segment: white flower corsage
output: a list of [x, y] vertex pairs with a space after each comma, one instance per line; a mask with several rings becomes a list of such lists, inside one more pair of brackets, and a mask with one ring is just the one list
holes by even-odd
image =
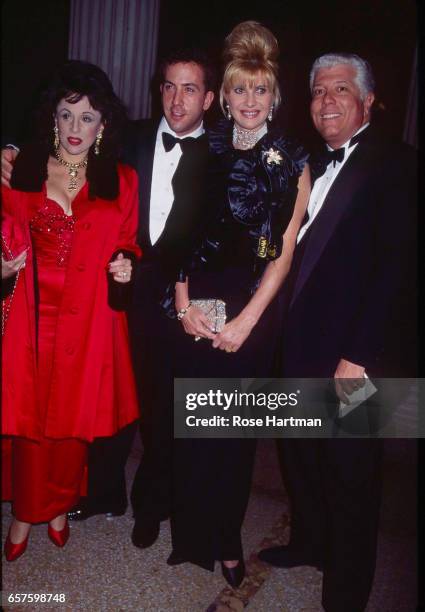
[[272, 164], [280, 165], [283, 159], [279, 151], [275, 150], [271, 147], [269, 150], [265, 152], [267, 164], [271, 165]]

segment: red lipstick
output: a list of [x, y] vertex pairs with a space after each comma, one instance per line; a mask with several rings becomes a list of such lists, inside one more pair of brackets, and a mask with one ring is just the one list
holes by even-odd
[[68, 137], [67, 139], [70, 145], [75, 146], [81, 144], [82, 140], [78, 138]]

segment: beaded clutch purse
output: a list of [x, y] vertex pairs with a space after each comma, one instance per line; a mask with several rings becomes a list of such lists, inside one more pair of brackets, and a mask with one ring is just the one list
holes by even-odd
[[226, 313], [226, 305], [224, 301], [219, 299], [196, 299], [190, 301], [191, 305], [195, 306], [201, 310], [206, 316], [211, 324], [212, 331], [216, 333], [220, 332], [223, 328], [225, 324], [227, 316]]

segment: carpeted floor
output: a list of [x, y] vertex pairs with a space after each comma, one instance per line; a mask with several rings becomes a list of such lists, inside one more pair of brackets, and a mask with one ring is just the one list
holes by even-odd
[[[273, 440], [261, 440], [258, 449], [253, 487], [243, 532], [248, 577], [237, 591], [226, 588], [218, 563], [214, 574], [188, 564], [170, 567], [165, 563], [170, 551], [170, 534], [168, 522], [162, 523], [159, 541], [148, 550], [140, 550], [131, 545], [130, 536], [133, 521], [129, 509], [125, 516], [109, 520], [102, 516], [93, 517], [84, 522], [71, 524], [71, 538], [64, 549], [57, 549], [47, 538], [46, 525], [35, 526], [32, 530], [27, 552], [14, 563], [3, 562], [3, 608], [17, 611], [62, 610], [100, 612], [132, 611], [151, 612], [216, 612], [247, 610], [258, 612], [320, 612], [321, 572], [308, 566], [286, 570], [269, 568], [257, 559], [256, 552], [264, 546], [286, 542], [289, 536], [289, 521], [287, 499], [281, 483]], [[384, 484], [377, 566], [374, 585], [367, 612], [414, 612], [416, 608], [416, 444], [414, 440], [386, 440], [385, 445]], [[7, 604], [10, 593], [64, 594], [66, 602], [29, 604]], [[129, 484], [137, 465], [141, 451], [137, 442], [127, 465]], [[10, 518], [9, 504], [3, 504], [3, 543]]]

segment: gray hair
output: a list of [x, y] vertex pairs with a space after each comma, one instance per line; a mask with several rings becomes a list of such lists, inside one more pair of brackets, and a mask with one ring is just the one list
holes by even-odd
[[340, 64], [347, 64], [352, 66], [356, 70], [356, 75], [354, 80], [359, 89], [362, 99], [364, 99], [369, 92], [374, 92], [375, 86], [375, 82], [372, 70], [370, 64], [365, 60], [355, 54], [345, 53], [327, 53], [317, 58], [313, 64], [310, 73], [310, 90], [312, 91], [315, 77], [318, 70], [322, 68], [331, 68]]

